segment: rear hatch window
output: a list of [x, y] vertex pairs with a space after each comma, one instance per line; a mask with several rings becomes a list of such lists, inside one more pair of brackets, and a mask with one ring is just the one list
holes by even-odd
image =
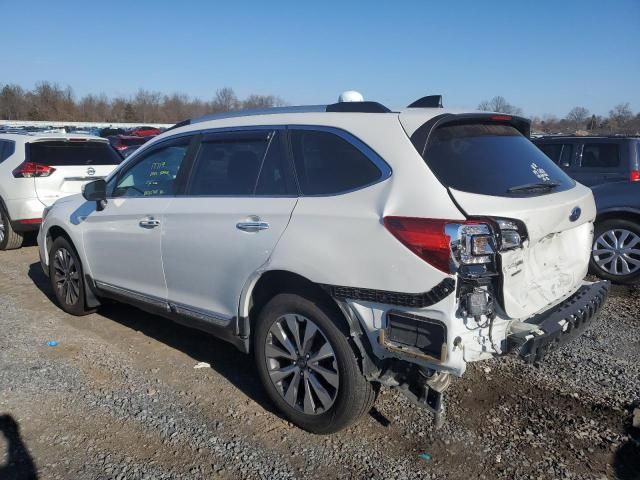
[[443, 185], [459, 191], [485, 195], [514, 197], [533, 196], [560, 192], [571, 188], [576, 184], [560, 168], [515, 128], [510, 125], [500, 124], [472, 123], [447, 125], [438, 128], [431, 134], [423, 156], [426, 162]]
[[122, 157], [106, 142], [86, 141], [43, 141], [28, 144], [28, 161], [51, 166], [77, 166], [100, 165], [117, 165], [122, 161]]

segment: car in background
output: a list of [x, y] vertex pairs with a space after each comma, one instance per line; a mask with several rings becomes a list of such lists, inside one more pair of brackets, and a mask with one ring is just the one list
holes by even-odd
[[127, 135], [114, 135], [107, 138], [112, 147], [119, 151], [124, 150], [132, 146], [140, 146], [148, 141], [151, 137], [143, 137]]
[[617, 182], [613, 183], [603, 183], [592, 187], [597, 207], [597, 214], [591, 262], [591, 271], [603, 278], [619, 283], [629, 284], [640, 282], [640, 182]]
[[107, 137], [118, 135], [122, 135], [126, 134], [126, 131], [121, 128], [107, 127], [100, 130], [99, 131], [99, 136], [105, 138], [109, 138]]
[[157, 128], [153, 127], [145, 126], [141, 126], [129, 130], [127, 134], [131, 135], [143, 137], [152, 137], [160, 134], [161, 130]]
[[109, 144], [107, 140], [99, 137], [63, 134], [26, 134], [0, 134], [0, 250], [18, 249], [22, 244], [24, 232], [39, 229], [44, 209], [52, 205], [59, 198], [81, 192], [82, 186], [87, 182], [102, 178], [109, 174], [122, 160], [118, 154]]
[[597, 214], [590, 266], [591, 271], [601, 277], [617, 283], [634, 283], [640, 280], [640, 138], [615, 136], [599, 137], [559, 136], [546, 136], [531, 139], [545, 154], [569, 175], [579, 182], [592, 188], [597, 207]]
[[143, 145], [133, 145], [120, 150], [119, 151], [119, 152], [125, 160], [127, 158], [142, 146]]

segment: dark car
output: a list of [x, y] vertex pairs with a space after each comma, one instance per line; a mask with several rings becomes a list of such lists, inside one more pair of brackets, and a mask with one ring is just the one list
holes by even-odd
[[590, 186], [608, 182], [640, 181], [639, 151], [640, 137], [616, 137], [545, 136], [531, 139], [539, 148], [568, 174], [576, 180], [585, 185]]
[[596, 201], [597, 213], [591, 262], [591, 271], [603, 278], [619, 283], [632, 283], [640, 281], [640, 137], [589, 137], [563, 136], [561, 137], [540, 137], [532, 140], [542, 151], [576, 180], [591, 187]]
[[592, 187], [598, 211], [595, 227], [591, 264], [591, 270], [603, 278], [619, 283], [634, 283], [640, 281], [640, 181], [628, 182], [604, 183]]
[[133, 146], [126, 147], [123, 149], [119, 150], [120, 153], [124, 159], [128, 158], [129, 156], [142, 146], [143, 145], [131, 145]]
[[132, 146], [139, 146], [145, 143], [153, 137], [143, 137], [124, 135], [115, 135], [108, 137], [110, 143], [116, 150], [121, 151], [128, 148]]

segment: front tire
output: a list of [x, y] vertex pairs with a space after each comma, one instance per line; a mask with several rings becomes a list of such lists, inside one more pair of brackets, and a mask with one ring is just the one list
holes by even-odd
[[328, 434], [344, 429], [370, 410], [375, 399], [375, 388], [361, 373], [355, 353], [348, 340], [348, 330], [337, 312], [324, 302], [312, 300], [296, 294], [278, 294], [266, 304], [260, 313], [253, 338], [256, 363], [260, 379], [270, 398], [287, 419], [304, 429], [317, 434]]
[[63, 311], [76, 316], [82, 316], [93, 312], [93, 310], [86, 308], [86, 302], [83, 269], [75, 248], [71, 244], [65, 237], [59, 237], [54, 241], [49, 253], [49, 276], [52, 288], [58, 304]]
[[600, 277], [614, 283], [629, 284], [640, 280], [640, 224], [631, 221], [622, 219], [610, 219], [596, 224], [590, 264], [591, 271]]
[[17, 232], [12, 228], [9, 216], [3, 207], [0, 204], [0, 250], [8, 250], [17, 249], [21, 247], [23, 243], [23, 232]]

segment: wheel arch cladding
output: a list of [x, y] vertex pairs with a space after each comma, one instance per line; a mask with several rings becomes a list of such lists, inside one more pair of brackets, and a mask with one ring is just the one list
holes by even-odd
[[250, 336], [253, 326], [264, 306], [275, 296], [281, 293], [292, 293], [301, 295], [330, 309], [331, 316], [341, 322], [341, 326], [345, 332], [350, 332], [349, 323], [336, 302], [322, 287], [303, 276], [286, 270], [274, 270], [265, 272], [259, 276], [246, 295], [247, 301], [245, 311], [240, 310], [239, 323], [239, 331], [242, 336]]
[[86, 272], [85, 264], [83, 265], [77, 248], [70, 235], [61, 227], [57, 225], [53, 225], [47, 232], [45, 239], [46, 245], [45, 249], [47, 257], [47, 261], [50, 262], [49, 255], [49, 249], [57, 239], [61, 237], [65, 239], [75, 251], [80, 261], [84, 276], [83, 280], [84, 284], [85, 300], [87, 307], [92, 308], [99, 307], [101, 303], [94, 291], [93, 284]]
[[640, 227], [640, 211], [632, 210], [608, 210], [598, 214], [596, 218], [596, 224], [604, 221], [611, 220], [626, 220], [638, 224]]

